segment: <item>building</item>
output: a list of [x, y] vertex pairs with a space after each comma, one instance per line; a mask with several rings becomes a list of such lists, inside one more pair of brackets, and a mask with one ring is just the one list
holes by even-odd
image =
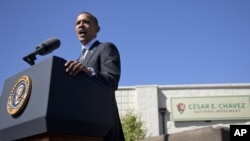
[[124, 116], [128, 110], [134, 110], [140, 115], [147, 131], [148, 136], [158, 136], [162, 134], [170, 134], [193, 129], [209, 126], [228, 126], [232, 124], [250, 124], [250, 84], [200, 84], [198, 85], [144, 85], [121, 87], [120, 86], [116, 92], [116, 98], [120, 116]]

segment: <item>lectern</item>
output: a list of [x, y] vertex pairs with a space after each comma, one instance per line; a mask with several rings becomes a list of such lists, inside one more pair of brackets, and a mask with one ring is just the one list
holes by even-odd
[[66, 74], [64, 66], [65, 60], [57, 56], [53, 56], [32, 66], [27, 69], [16, 74], [5, 80], [4, 86], [0, 100], [0, 141], [11, 141], [15, 140], [26, 141], [95, 141], [101, 141], [107, 134], [111, 128], [113, 123], [114, 117], [112, 116], [114, 111], [113, 94], [110, 89], [99, 83], [87, 75], [83, 73], [73, 77]]

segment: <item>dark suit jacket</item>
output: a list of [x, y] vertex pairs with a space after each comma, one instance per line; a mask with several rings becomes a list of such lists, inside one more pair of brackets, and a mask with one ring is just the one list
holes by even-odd
[[[105, 141], [125, 141], [121, 123], [120, 120], [116, 102], [115, 95], [115, 91], [118, 87], [121, 71], [121, 65], [119, 52], [115, 45], [112, 43], [101, 43], [97, 40], [90, 48], [85, 58], [81, 63], [87, 67], [93, 67], [96, 73], [95, 79], [112, 89], [113, 93], [112, 102], [113, 100], [113, 112], [114, 110], [113, 119], [113, 125], [109, 132], [107, 134], [104, 140]], [[81, 54], [79, 58], [77, 59], [80, 61]]]
[[121, 65], [119, 52], [115, 45], [111, 43], [101, 43], [98, 41], [96, 41], [90, 48], [83, 62], [80, 62], [87, 67], [91, 67], [95, 69], [96, 74], [95, 79], [101, 82], [105, 85], [112, 89], [112, 90], [116, 90], [118, 88], [118, 84], [120, 79], [121, 69]]

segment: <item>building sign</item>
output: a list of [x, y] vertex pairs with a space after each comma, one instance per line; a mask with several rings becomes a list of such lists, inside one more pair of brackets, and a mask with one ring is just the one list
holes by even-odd
[[208, 120], [235, 120], [250, 119], [250, 96], [212, 96], [210, 97], [172, 97], [171, 100], [171, 115], [172, 120], [177, 121], [187, 121]]

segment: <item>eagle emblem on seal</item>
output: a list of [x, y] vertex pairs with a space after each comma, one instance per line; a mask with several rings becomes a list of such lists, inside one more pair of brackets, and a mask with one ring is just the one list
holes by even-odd
[[16, 115], [22, 111], [26, 105], [30, 95], [31, 91], [31, 80], [29, 76], [25, 75], [22, 75], [17, 81], [12, 88], [9, 95], [7, 103], [7, 110], [10, 115]]

